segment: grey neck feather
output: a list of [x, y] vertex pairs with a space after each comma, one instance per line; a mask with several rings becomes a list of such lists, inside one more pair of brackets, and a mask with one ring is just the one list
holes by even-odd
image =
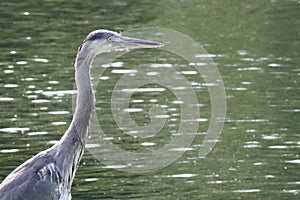
[[75, 73], [75, 77], [77, 89], [77, 95], [76, 106], [74, 114], [73, 119], [67, 131], [61, 140], [61, 143], [71, 142], [74, 146], [73, 140], [79, 140], [80, 145], [85, 145], [87, 141], [88, 134], [88, 130], [93, 111], [94, 107], [95, 97], [93, 92], [91, 83], [90, 78], [90, 69], [94, 56], [87, 56], [83, 55], [79, 52], [76, 59], [75, 68], [76, 72]]
[[58, 143], [54, 146], [57, 163], [61, 168], [64, 175], [63, 177], [66, 177], [65, 183], [71, 188], [72, 181], [75, 175], [76, 170], [83, 153], [85, 144], [86, 144], [88, 137], [88, 131], [92, 116], [94, 108], [95, 97], [92, 88], [90, 78], [90, 67], [95, 56], [88, 56], [80, 52], [79, 52], [76, 59], [75, 68], [75, 77], [77, 89], [77, 94], [76, 107], [74, 115], [71, 123], [68, 129], [64, 135]]

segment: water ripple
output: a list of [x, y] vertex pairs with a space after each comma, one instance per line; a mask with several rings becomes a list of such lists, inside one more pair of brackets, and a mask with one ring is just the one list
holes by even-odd
[[242, 189], [240, 190], [233, 190], [234, 193], [248, 193], [259, 192], [262, 190], [258, 189]]
[[300, 159], [295, 159], [297, 160], [289, 160], [285, 161], [286, 163], [299, 164], [300, 164]]
[[23, 134], [25, 131], [29, 131], [29, 128], [23, 128], [15, 127], [11, 127], [9, 128], [4, 128], [0, 129], [1, 132], [11, 133], [15, 133], [20, 132]]
[[17, 149], [2, 149], [4, 150], [0, 150], [0, 153], [12, 153], [20, 151]]
[[14, 99], [15, 98], [4, 97], [0, 97], [0, 101], [13, 101]]

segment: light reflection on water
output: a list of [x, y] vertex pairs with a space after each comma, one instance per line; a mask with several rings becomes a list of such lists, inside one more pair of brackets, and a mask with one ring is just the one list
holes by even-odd
[[[157, 95], [168, 90], [163, 87], [142, 87], [140, 88], [128, 88], [122, 89], [122, 92], [132, 92], [139, 93], [144, 95], [149, 93], [151, 98], [144, 99], [138, 95], [137, 98], [132, 98], [130, 102], [138, 107], [125, 108], [123, 112], [134, 113], [140, 113], [147, 112], [144, 107], [161, 102], [160, 98], [153, 98]], [[280, 134], [276, 133], [271, 133], [260, 136], [263, 141], [255, 140], [244, 141], [243, 149], [260, 149], [264, 148], [276, 150], [293, 149], [300, 149], [300, 142], [286, 141], [282, 144], [276, 143], [272, 144], [272, 141], [277, 141], [282, 138]], [[33, 104], [46, 104], [53, 101], [62, 100], [67, 96], [76, 94], [76, 90], [49, 90], [45, 91], [38, 88], [33, 84], [28, 86], [28, 90], [26, 92], [27, 96]], [[174, 112], [169, 114], [159, 115], [153, 116], [156, 118], [170, 119], [174, 123], [180, 115], [180, 109], [173, 107], [185, 103], [179, 100], [173, 100], [166, 104], [159, 105], [162, 108], [167, 109], [168, 112]], [[30, 128], [9, 127], [0, 129], [1, 132], [12, 133], [19, 133], [26, 134], [33, 137], [50, 134], [46, 131], [31, 131]], [[176, 173], [168, 175], [154, 175], [155, 179], [165, 178], [176, 179], [193, 179], [184, 181], [190, 184], [197, 182], [198, 173], [184, 173], [180, 174]], [[232, 119], [229, 117], [225, 122], [231, 124], [260, 124], [267, 123], [271, 120], [264, 118], [256, 118]], [[236, 182], [235, 180], [208, 180], [212, 178], [219, 178], [220, 174], [212, 174], [208, 175], [204, 175], [206, 184], [211, 185], [221, 185], [232, 184]], [[226, 87], [227, 91], [237, 91], [244, 92], [250, 90], [247, 86], [255, 84], [251, 81], [242, 81], [240, 84], [247, 87]], [[63, 110], [51, 110], [46, 106], [41, 106], [39, 110], [47, 110], [48, 115], [68, 115], [73, 114], [69, 111]], [[188, 148], [177, 148], [171, 149], [171, 151], [194, 152], [200, 148], [202, 144], [195, 144]], [[262, 192], [262, 189], [252, 188], [246, 189], [237, 189], [231, 191], [235, 193], [245, 194]], [[112, 69], [111, 74], [124, 74], [128, 73], [133, 74], [137, 72], [136, 70], [124, 69]], [[196, 89], [203, 90], [211, 85], [193, 81], [189, 83]], [[186, 159], [177, 162], [177, 165], [188, 165], [198, 159], [194, 157], [186, 157]], [[143, 141], [138, 144], [145, 148], [152, 148], [160, 145], [155, 142]], [[20, 151], [18, 148], [0, 149], [1, 154], [13, 154]], [[96, 183], [101, 180], [96, 176], [87, 178], [83, 178], [82, 182], [91, 182]], [[120, 169], [128, 167], [123, 165], [115, 165], [111, 166], [102, 166], [101, 169]], [[260, 131], [259, 128], [252, 127], [245, 130], [245, 133], [251, 134], [255, 134]], [[70, 122], [60, 121], [54, 121], [50, 123], [55, 126], [67, 125]], [[296, 165], [300, 163], [298, 159], [288, 159], [284, 161], [287, 164], [292, 164]], [[104, 81], [114, 80], [113, 75], [106, 75], [99, 79]], [[265, 162], [253, 162], [253, 166], [267, 166], [271, 163]], [[180, 71], [184, 75], [196, 75], [195, 71]], [[249, 71], [256, 70], [256, 68], [237, 68], [237, 71]], [[299, 190], [283, 190], [284, 193], [298, 194]], [[17, 88], [18, 84], [7, 84], [3, 87], [10, 88]], [[1, 101], [14, 101], [14, 98], [2, 97]], [[200, 118], [195, 121], [202, 122], [208, 122], [209, 118]], [[148, 76], [158, 76], [159, 74], [154, 71], [146, 74]], [[123, 65], [123, 61], [117, 64], [112, 63], [112, 67], [119, 67]], [[47, 84], [58, 85], [59, 81], [51, 80]], [[86, 148], [92, 148], [99, 147], [97, 144], [89, 144]], [[227, 171], [237, 172], [239, 168], [231, 167]], [[276, 176], [268, 174], [264, 177], [268, 179], [276, 178]], [[56, 139], [46, 143], [50, 145], [57, 143]], [[177, 88], [171, 88], [175, 90], [185, 90], [184, 86]], [[177, 127], [177, 124], [170, 123], [168, 127]], [[197, 106], [204, 108], [209, 104], [200, 104]], [[296, 182], [289, 182], [289, 185], [297, 185], [300, 183]], [[297, 108], [293, 110], [284, 110], [287, 112], [297, 112]], [[32, 81], [35, 79], [26, 78], [23, 80]], [[193, 133], [198, 135], [205, 134], [204, 131], [199, 133]], [[239, 160], [240, 164], [246, 162], [246, 160]], [[114, 140], [114, 137], [107, 137], [108, 140]], [[176, 136], [176, 130], [173, 134], [171, 130], [172, 136]], [[270, 141], [268, 146], [264, 141]], [[167, 67], [172, 64], [166, 64]]]
[[29, 131], [29, 128], [24, 128], [14, 127], [10, 127], [8, 128], [4, 128], [0, 129], [1, 132], [11, 133], [15, 133], [20, 132], [23, 134], [27, 131]]
[[[68, 3], [70, 11], [61, 13], [62, 7], [50, 5], [43, 11], [43, 5], [33, 7], [29, 2], [23, 1], [19, 11], [13, 3], [9, 10], [9, 2], [1, 4], [2, 14], [1, 48], [3, 46], [0, 63], [1, 69], [0, 75], [1, 85], [0, 102], [1, 106], [0, 153], [1, 179], [19, 164], [41, 150], [56, 143], [69, 124], [73, 114], [70, 98], [77, 93], [73, 89], [74, 80], [72, 64], [76, 50], [82, 39], [83, 35], [101, 24], [112, 29], [128, 29], [124, 24], [129, 23], [133, 26], [141, 26], [135, 22], [139, 20], [155, 20], [156, 16], [162, 25], [185, 31], [198, 40], [206, 43], [211, 54], [201, 56], [211, 57], [217, 62], [225, 83], [228, 103], [226, 124], [220, 140], [210, 155], [205, 159], [198, 159], [197, 153], [201, 147], [210, 118], [210, 105], [207, 87], [214, 87], [212, 83], [203, 83], [191, 64], [187, 64], [176, 57], [162, 54], [157, 60], [163, 63], [153, 63], [145, 76], [154, 78], [160, 75], [158, 69], [167, 68], [179, 68], [178, 73], [185, 76], [191, 86], [198, 94], [201, 117], [196, 119], [200, 124], [195, 140], [191, 147], [173, 150], [186, 152], [184, 156], [167, 168], [150, 173], [136, 176], [119, 172], [113, 169], [127, 167], [123, 165], [113, 166], [106, 166], [98, 162], [87, 152], [84, 156], [74, 182], [73, 199], [236, 199], [294, 199], [300, 194], [299, 185], [299, 107], [299, 80], [300, 72], [295, 44], [299, 44], [291, 37], [298, 34], [285, 34], [284, 30], [292, 31], [297, 25], [292, 23], [297, 15], [293, 1], [282, 3], [275, 1], [256, 6], [255, 2], [236, 2], [234, 6], [226, 2], [211, 3], [185, 2], [187, 11], [170, 1], [165, 1], [175, 8], [158, 12], [156, 11], [164, 6], [153, 6], [154, 2], [136, 6], [127, 2], [111, 4], [92, 4], [97, 13], [91, 15], [90, 9], [82, 9], [79, 15], [72, 2]], [[181, 113], [180, 106], [185, 103], [170, 94], [163, 94], [170, 90], [155, 84], [137, 89], [125, 88], [121, 92], [134, 92], [127, 111], [140, 124], [149, 123], [149, 108], [156, 103], [167, 113], [154, 116], [158, 119], [167, 120], [167, 137], [158, 134], [136, 142], [134, 147], [144, 151], [157, 149], [176, 136]], [[136, 76], [138, 69], [131, 69], [127, 62], [142, 62], [138, 58], [143, 56], [136, 52], [132, 57], [109, 64], [111, 71], [99, 77], [103, 93], [99, 94], [97, 110], [103, 114], [107, 132], [118, 129], [110, 120], [109, 92], [113, 90], [110, 84], [115, 82], [117, 78], [125, 74]], [[129, 149], [135, 139], [126, 141], [127, 136], [116, 131], [104, 138]], [[223, 9], [224, 18], [221, 22], [208, 16], [219, 16], [215, 12]], [[185, 91], [186, 87], [174, 87], [169, 89]], [[115, 10], [121, 10], [132, 9], [119, 15]], [[156, 13], [146, 18], [141, 18], [151, 11]], [[172, 10], [177, 11], [173, 17], [165, 17], [172, 14]], [[115, 13], [117, 18], [104, 13]], [[279, 18], [289, 14], [289, 19]], [[78, 17], [70, 17], [74, 11]], [[94, 144], [86, 147], [92, 148], [98, 145]], [[142, 15], [137, 14], [142, 9]], [[164, 16], [157, 16], [157, 12]]]

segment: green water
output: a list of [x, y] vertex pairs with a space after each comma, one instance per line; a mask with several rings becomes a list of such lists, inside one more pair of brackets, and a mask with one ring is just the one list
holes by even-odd
[[[188, 35], [201, 44], [217, 64], [225, 85], [227, 102], [227, 115], [221, 137], [211, 153], [204, 159], [198, 159], [198, 153], [208, 126], [210, 115], [209, 94], [206, 87], [194, 88], [201, 104], [201, 119], [198, 133], [191, 147], [177, 160], [165, 168], [147, 173], [133, 174], [111, 169], [93, 157], [88, 150], [84, 155], [76, 175], [72, 189], [73, 199], [300, 199], [300, 136], [299, 132], [300, 110], [300, 69], [299, 65], [300, 61], [300, 2], [295, 0], [285, 1], [211, 1], [207, 0], [193, 1], [78, 1], [14, 1], [0, 2], [0, 70], [0, 118], [0, 180], [4, 179], [14, 168], [35, 154], [52, 145], [58, 140], [67, 128], [72, 118], [72, 103], [74, 80], [74, 61], [78, 46], [87, 34], [92, 30], [101, 28], [120, 31], [143, 27], [160, 27], [172, 29]], [[158, 144], [150, 147], [135, 144], [121, 132], [113, 121], [110, 109], [110, 93], [120, 76], [108, 70], [105, 75], [110, 78], [97, 89], [97, 113], [103, 129], [116, 145], [129, 151], [140, 152], [146, 149], [157, 150], [172, 140], [171, 136], [161, 136], [139, 141]], [[127, 63], [124, 69], [130, 69], [130, 65], [151, 62], [154, 56], [165, 64], [180, 66], [186, 64], [181, 58], [165, 52], [151, 50], [131, 52], [117, 61]], [[145, 102], [151, 101], [170, 106], [177, 99], [170, 91], [162, 93], [136, 93], [131, 98]], [[150, 103], [136, 104], [130, 105], [143, 111], [132, 113], [132, 118], [140, 125], [151, 123], [148, 114]], [[165, 129], [171, 132], [177, 129], [180, 112], [179, 111]], [[198, 75], [188, 76], [191, 82], [203, 82]], [[172, 105], [177, 111], [181, 108], [177, 105]], [[153, 83], [147, 87], [160, 87]]]

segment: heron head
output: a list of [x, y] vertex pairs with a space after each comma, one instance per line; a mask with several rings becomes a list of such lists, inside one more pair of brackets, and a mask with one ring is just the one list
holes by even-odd
[[145, 40], [127, 37], [124, 37], [117, 33], [112, 31], [104, 30], [95, 30], [89, 34], [83, 42], [79, 50], [87, 50], [95, 55], [102, 53], [114, 52], [119, 51], [128, 51], [133, 49], [148, 48], [156, 48], [164, 46], [161, 43]]

